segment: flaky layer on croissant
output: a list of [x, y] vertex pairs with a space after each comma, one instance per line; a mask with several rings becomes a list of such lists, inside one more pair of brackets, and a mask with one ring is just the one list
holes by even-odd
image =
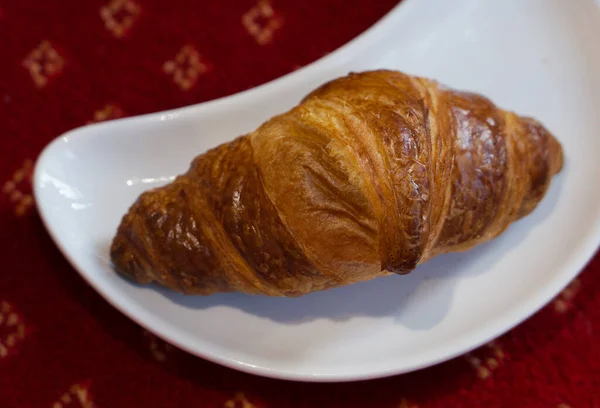
[[433, 81], [393, 71], [381, 70], [350, 74], [327, 83], [310, 93], [293, 109], [267, 121], [254, 131], [196, 157], [188, 171], [166, 186], [143, 193], [124, 216], [111, 247], [111, 256], [118, 272], [140, 283], [154, 282], [182, 293], [206, 295], [232, 291], [275, 296], [295, 296], [395, 273], [408, 273], [421, 263], [441, 253], [467, 250], [502, 233], [512, 222], [530, 213], [544, 196], [553, 176], [562, 169], [563, 155], [561, 145], [539, 122], [498, 108], [484, 96], [444, 88]]

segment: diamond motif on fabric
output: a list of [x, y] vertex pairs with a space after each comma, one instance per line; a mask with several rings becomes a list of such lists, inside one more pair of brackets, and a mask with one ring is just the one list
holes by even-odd
[[234, 397], [224, 403], [224, 408], [257, 408], [257, 406], [250, 402], [247, 398], [243, 392], [237, 392], [234, 396]]
[[501, 346], [497, 342], [493, 341], [471, 353], [467, 353], [465, 357], [470, 365], [474, 368], [477, 375], [480, 379], [485, 379], [491, 376], [493, 372], [500, 367], [506, 356]]
[[123, 111], [118, 105], [114, 104], [105, 104], [102, 108], [95, 111], [93, 115], [93, 119], [87, 122], [90, 123], [94, 123], [106, 121], [121, 118], [125, 116]]
[[570, 310], [573, 305], [573, 301], [575, 297], [579, 292], [581, 288], [581, 282], [577, 277], [562, 291], [560, 293], [553, 303], [554, 309], [558, 314], [563, 314]]
[[250, 35], [252, 35], [258, 44], [263, 45], [270, 43], [273, 39], [274, 32], [282, 27], [283, 23], [283, 20], [279, 14], [274, 10], [269, 1], [265, 0], [260, 0], [257, 4], [242, 16], [242, 23]]
[[28, 330], [23, 318], [9, 302], [3, 301], [0, 304], [0, 360], [8, 357], [14, 354], [18, 349], [18, 347], [25, 338]]
[[44, 40], [24, 59], [22, 66], [29, 71], [36, 87], [41, 88], [45, 87], [51, 79], [59, 75], [63, 70], [65, 63], [64, 59], [49, 41]]
[[92, 408], [95, 406], [92, 400], [91, 394], [89, 390], [91, 382], [87, 381], [72, 385], [67, 392], [64, 393], [57, 401], [52, 404], [52, 408]]
[[13, 175], [11, 179], [5, 182], [2, 188], [2, 192], [7, 196], [10, 201], [14, 206], [14, 211], [17, 216], [23, 216], [32, 207], [34, 202], [32, 192], [31, 182], [33, 170], [33, 163], [31, 159], [26, 159], [23, 164]]
[[172, 77], [174, 82], [183, 90], [186, 91], [190, 89], [194, 86], [201, 75], [209, 71], [209, 65], [204, 61], [196, 49], [190, 45], [184, 45], [172, 61], [170, 60], [164, 63], [163, 68], [164, 72]]
[[153, 334], [145, 330], [143, 334], [147, 342], [150, 351], [152, 355], [155, 360], [162, 363], [167, 361], [169, 355], [173, 350], [173, 346], [159, 338]]
[[131, 29], [139, 16], [140, 12], [140, 6], [132, 0], [112, 0], [111, 2], [100, 9], [100, 15], [105, 25], [106, 29], [110, 31], [115, 37], [120, 38], [124, 37]]

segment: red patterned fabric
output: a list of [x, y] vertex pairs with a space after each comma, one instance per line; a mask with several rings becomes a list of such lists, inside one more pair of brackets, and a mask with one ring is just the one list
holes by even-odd
[[214, 407], [237, 408], [330, 407], [538, 407], [561, 408], [600, 407], [600, 294], [600, 256], [552, 303], [510, 333], [468, 355], [419, 372], [378, 380], [348, 384], [305, 384], [271, 380], [236, 372], [185, 354], [150, 335], [107, 304], [70, 267], [48, 237], [36, 213], [30, 186], [31, 167], [41, 149], [53, 138], [70, 129], [92, 122], [151, 112], [201, 102], [252, 87], [282, 75], [323, 56], [365, 30], [395, 5], [397, 0], [220, 0], [84, 0], [37, 1], [33, 0], [0, 0], [0, 133], [2, 140], [0, 167], [0, 260], [0, 407], [102, 407]]

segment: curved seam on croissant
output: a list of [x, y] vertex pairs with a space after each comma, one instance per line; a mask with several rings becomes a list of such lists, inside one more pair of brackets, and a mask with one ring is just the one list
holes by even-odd
[[[356, 138], [349, 137], [343, 132], [333, 133], [328, 131], [318, 119], [310, 114], [311, 109], [309, 108], [314, 107], [318, 110], [320, 105], [325, 110], [330, 109], [339, 114], [346, 116], [344, 112], [349, 109], [354, 113], [356, 110], [349, 102], [329, 99], [321, 98], [307, 100], [304, 104], [304, 109], [309, 112], [300, 112], [301, 118], [294, 118], [304, 126], [309, 126], [313, 129], [325, 135], [329, 138], [329, 142], [326, 147], [329, 155], [340, 155], [340, 152], [334, 152], [336, 147], [341, 145], [340, 151], [349, 152], [351, 153], [352, 158], [345, 154], [340, 156], [347, 160], [351, 160], [354, 165], [346, 166], [342, 161], [338, 160], [338, 164], [345, 167], [349, 177], [348, 182], [358, 187], [367, 198], [371, 198], [371, 209], [376, 218], [378, 229], [378, 249], [381, 245], [382, 224], [382, 208], [378, 209], [374, 208], [373, 203], [379, 204], [383, 207], [381, 200], [380, 193], [374, 183], [369, 181], [373, 180], [374, 165], [370, 159], [367, 167], [361, 158], [370, 158], [369, 149], [365, 147], [363, 143]], [[362, 177], [353, 177], [352, 170], [358, 170]], [[362, 148], [366, 154], [361, 156], [357, 148]], [[342, 124], [345, 130], [351, 130], [347, 124]], [[334, 274], [336, 281], [341, 279]], [[339, 125], [333, 121], [334, 126], [339, 127]], [[377, 252], [381, 258], [381, 249]], [[328, 276], [332, 276], [331, 274], [324, 272]]]
[[[391, 231], [387, 230], [390, 225], [390, 218], [395, 220], [400, 212], [398, 200], [389, 170], [391, 166], [390, 158], [386, 148], [371, 125], [358, 106], [350, 101], [326, 100], [336, 103], [335, 107], [343, 106], [351, 112], [338, 112], [345, 115], [345, 126], [356, 138], [361, 140], [361, 145], [366, 151], [365, 158], [369, 161], [370, 167], [376, 174], [372, 175], [368, 170], [363, 171], [369, 176], [363, 179], [372, 186], [371, 191], [375, 192], [374, 199], [378, 204], [376, 214], [378, 226], [380, 266], [381, 271], [387, 270], [386, 264], [390, 261], [388, 255], [390, 251], [385, 238], [385, 234], [397, 231], [397, 226], [391, 224]], [[352, 119], [356, 120], [367, 131], [364, 139], [356, 136], [361, 133], [355, 128], [356, 124], [352, 123]], [[392, 203], [386, 203], [382, 197], [392, 198]], [[377, 162], [376, 157], [381, 158], [381, 163]], [[356, 154], [356, 149], [350, 148]]]
[[[446, 95], [444, 91], [439, 89], [439, 83], [423, 78], [417, 77], [412, 80], [418, 84], [417, 89], [422, 93], [424, 98], [429, 101], [428, 107], [430, 111], [428, 117], [430, 134], [435, 137], [436, 143], [431, 143], [431, 161], [434, 171], [431, 172], [433, 178], [431, 193], [433, 196], [438, 191], [443, 194], [444, 199], [440, 206], [440, 212], [438, 216], [436, 225], [432, 228], [430, 223], [430, 236], [420, 263], [424, 262], [432, 257], [435, 252], [438, 239], [443, 229], [446, 218], [450, 210], [453, 184], [452, 180], [454, 168], [455, 146], [454, 142], [456, 127], [453, 116], [449, 115], [452, 123], [448, 124], [447, 129], [452, 133], [444, 134], [441, 131], [443, 126], [441, 122], [442, 118], [440, 108], [440, 103]], [[436, 185], [437, 181], [435, 176], [439, 171], [440, 164], [442, 165], [448, 182], [443, 185], [443, 190]], [[434, 159], [438, 153], [437, 149], [438, 145], [442, 154], [445, 148], [450, 152], [443, 156], [443, 163], [439, 163]], [[430, 211], [430, 216], [434, 208], [432, 200]]]
[[[231, 236], [225, 232], [223, 226], [218, 220], [213, 207], [207, 203], [205, 198], [197, 194], [195, 188], [190, 188], [188, 192], [188, 188], [185, 193], [196, 197], [204, 204], [203, 208], [207, 213], [213, 224], [211, 230], [221, 238], [222, 242], [225, 246], [226, 255], [222, 255], [218, 258], [220, 263], [225, 262], [224, 268], [227, 272], [229, 282], [232, 283], [230, 279], [236, 275], [238, 279], [243, 277], [243, 281], [252, 286], [259, 292], [278, 295], [282, 293], [277, 289], [270, 285], [266, 285], [259, 279], [257, 279], [255, 273], [246, 260], [232, 241]], [[196, 218], [194, 212], [191, 212], [191, 216], [195, 219], [196, 224], [201, 225]], [[187, 187], [187, 183], [183, 183], [182, 189]], [[227, 260], [229, 255], [234, 259]]]
[[520, 163], [514, 161], [515, 155], [515, 138], [520, 130], [512, 120], [512, 113], [505, 111], [501, 111], [503, 114], [503, 127], [502, 132], [504, 136], [507, 160], [506, 167], [506, 181], [503, 187], [502, 194], [494, 222], [490, 224], [487, 230], [481, 238], [481, 242], [497, 236], [499, 236], [514, 220], [514, 214], [510, 211], [503, 211], [504, 208], [517, 208], [517, 204], [523, 200], [517, 196], [520, 190], [516, 181], [522, 171]]
[[[432, 171], [428, 174], [430, 181], [430, 195], [435, 195], [438, 191], [442, 191], [436, 179], [436, 177], [441, 167], [451, 174], [452, 166], [447, 171], [447, 163], [440, 163], [434, 158], [438, 157], [438, 147], [443, 141], [444, 136], [440, 131], [441, 126], [440, 121], [439, 103], [441, 98], [437, 83], [418, 77], [410, 77], [411, 81], [420, 93], [427, 108], [426, 126], [430, 140], [429, 146], [430, 150], [429, 160]], [[449, 210], [450, 204], [450, 199], [451, 183], [446, 183], [441, 187], [445, 188], [444, 200], [441, 205], [440, 212], [436, 220], [432, 219], [431, 215], [434, 211], [434, 200], [430, 200], [430, 205], [428, 217], [429, 226], [428, 228], [429, 236], [419, 263], [427, 260], [443, 228], [445, 217]], [[450, 162], [452, 163], [453, 154], [449, 154]], [[443, 144], [440, 149], [443, 153]], [[453, 149], [453, 144], [451, 144], [450, 148]]]
[[[314, 272], [330, 279], [337, 283], [341, 283], [342, 279], [335, 275], [331, 275], [317, 267], [314, 261], [314, 257], [308, 249], [299, 240], [290, 227], [285, 216], [280, 209], [275, 203], [264, 181], [262, 170], [259, 164], [255, 159], [255, 150], [253, 142], [253, 137], [256, 132], [254, 132], [249, 136], [252, 149], [252, 160], [255, 167], [267, 199], [275, 210], [280, 221], [284, 229], [289, 235], [298, 249], [300, 249], [304, 257], [309, 263]], [[301, 124], [301, 120], [290, 112], [290, 116], [285, 119], [292, 120]], [[278, 117], [272, 118], [277, 119]]]
[[[366, 118], [361, 114], [360, 109], [350, 102], [333, 98], [322, 97], [318, 100], [311, 100], [312, 104], [317, 106], [321, 105], [326, 109], [331, 109], [343, 117], [343, 126], [345, 130], [352, 133], [352, 136], [340, 131], [338, 135], [330, 135], [331, 140], [347, 146], [355, 158], [356, 167], [363, 176], [350, 179], [351, 183], [355, 179], [362, 181], [356, 184], [371, 201], [371, 207], [376, 219], [378, 227], [378, 244], [380, 260], [380, 270], [384, 271], [383, 265], [388, 249], [383, 238], [386, 233], [390, 217], [395, 219], [399, 213], [398, 201], [388, 171], [390, 165], [389, 158], [385, 148], [382, 144]], [[355, 125], [350, 121], [350, 117], [354, 118], [369, 132], [368, 141], [356, 136]], [[393, 213], [386, 212], [386, 205], [383, 197], [393, 197]], [[374, 157], [374, 153], [378, 154], [383, 162], [379, 166]], [[397, 230], [397, 227], [392, 225], [392, 230]], [[376, 150], [371, 146], [376, 145]], [[313, 124], [320, 127], [318, 123]], [[363, 155], [358, 151], [363, 151]]]
[[[407, 76], [408, 80], [419, 93], [420, 98], [419, 101], [423, 106], [425, 116], [424, 121], [426, 135], [424, 139], [425, 146], [420, 146], [421, 153], [425, 149], [425, 155], [428, 161], [426, 168], [432, 166], [435, 170], [435, 162], [433, 154], [433, 144], [431, 140], [432, 133], [430, 124], [431, 120], [431, 114], [429, 105], [429, 101], [423, 91], [424, 86], [416, 77]], [[425, 209], [420, 213], [423, 218], [419, 232], [419, 236], [423, 234], [429, 234], [431, 230], [431, 221], [430, 217], [433, 206], [433, 200], [429, 196], [425, 204]], [[419, 244], [418, 255], [414, 261], [414, 265], [405, 273], [408, 273], [418, 265], [426, 254], [428, 241], [416, 243]], [[427, 177], [428, 189], [427, 195], [431, 196], [435, 186], [433, 178], [434, 171], [428, 171]], [[395, 81], [388, 79], [386, 82], [397, 91], [404, 94], [409, 98], [415, 99], [400, 87], [396, 85]], [[411, 183], [418, 184], [414, 177], [409, 173]], [[408, 114], [417, 116], [411, 108], [407, 113]], [[417, 156], [421, 155], [417, 151]], [[396, 198], [396, 193], [394, 190], [394, 195]], [[400, 211], [399, 207], [396, 208]]]
[[278, 206], [276, 206], [264, 182], [262, 171], [260, 165], [255, 161], [254, 146], [252, 143], [252, 134], [248, 136], [250, 139], [250, 144], [252, 148], [252, 162], [255, 167], [266, 198], [270, 204], [275, 210], [278, 218], [281, 224], [291, 239], [296, 248], [297, 248], [301, 251], [301, 255], [306, 259], [310, 266], [313, 273], [327, 277], [339, 283], [339, 279], [334, 276], [330, 276], [316, 267], [312, 259], [308, 255], [306, 248], [300, 243], [300, 241], [293, 232], [286, 221], [284, 214], [283, 215]]

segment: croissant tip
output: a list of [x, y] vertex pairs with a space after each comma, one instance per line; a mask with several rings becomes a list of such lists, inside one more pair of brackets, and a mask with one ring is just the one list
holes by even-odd
[[553, 169], [551, 176], [553, 176], [561, 172], [564, 166], [564, 151], [562, 145], [551, 131], [542, 123], [538, 119], [526, 116], [525, 121], [529, 123], [538, 132], [544, 135], [547, 141], [549, 158]]
[[154, 280], [151, 274], [148, 273], [145, 264], [147, 263], [136, 248], [132, 241], [133, 227], [131, 218], [128, 213], [123, 219], [119, 227], [118, 232], [111, 243], [110, 252], [110, 258], [115, 272], [140, 284], [146, 284], [150, 283]]

